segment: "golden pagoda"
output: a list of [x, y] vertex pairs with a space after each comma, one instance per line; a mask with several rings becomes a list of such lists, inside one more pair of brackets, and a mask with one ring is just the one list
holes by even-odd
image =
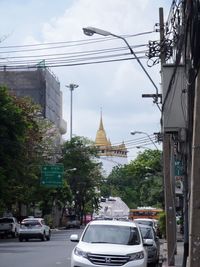
[[[107, 138], [106, 133], [104, 129], [102, 117], [102, 112], [101, 114], [99, 128], [96, 133], [95, 146], [97, 146], [98, 147], [99, 153], [98, 153], [100, 157], [102, 156], [111, 157], [113, 161], [114, 157], [117, 162], [117, 158], [121, 157], [126, 158], [127, 158], [127, 152], [128, 152], [124, 143], [123, 141], [122, 144], [118, 145], [112, 146], [111, 141], [108, 139]], [[119, 164], [121, 164], [120, 162]]]
[[102, 115], [101, 115], [99, 128], [96, 135], [95, 144], [96, 146], [101, 147], [101, 146], [106, 147], [110, 145], [110, 144], [107, 139], [106, 134], [106, 133], [103, 126]]

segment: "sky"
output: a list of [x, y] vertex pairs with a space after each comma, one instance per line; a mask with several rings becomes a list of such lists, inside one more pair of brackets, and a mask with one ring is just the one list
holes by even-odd
[[[0, 52], [4, 51], [2, 47], [49, 43], [49, 48], [53, 43], [68, 44], [68, 47], [57, 47], [45, 51], [34, 50], [25, 53], [37, 57], [38, 62], [44, 59], [49, 52], [55, 55], [62, 53], [89, 53], [91, 57], [91, 51], [98, 51], [98, 56], [103, 49], [112, 49], [110, 55], [115, 53], [113, 49], [124, 48], [118, 53], [126, 53], [130, 60], [70, 66], [50, 67], [58, 79], [63, 93], [63, 117], [68, 123], [68, 132], [64, 137], [67, 141], [70, 137], [70, 92], [67, 86], [72, 83], [79, 85], [73, 92], [73, 127], [72, 131], [74, 135], [85, 136], [94, 141], [99, 125], [101, 112], [106, 133], [112, 144], [119, 144], [123, 141], [127, 146], [129, 159], [134, 158], [144, 147], [136, 148], [140, 143], [140, 139], [153, 135], [153, 133], [161, 131], [160, 119], [162, 114], [151, 98], [142, 98], [142, 94], [155, 94], [156, 90], [152, 83], [128, 49], [124, 41], [118, 38], [104, 37], [96, 35], [90, 37], [83, 34], [82, 28], [89, 26], [99, 28], [124, 37], [135, 52], [142, 51], [138, 56], [145, 54], [148, 49], [147, 45], [149, 40], [159, 40], [159, 33], [155, 32], [155, 24], [159, 22], [159, 7], [164, 7], [164, 17], [166, 21], [172, 1], [168, 0], [63, 0], [57, 1], [41, 0], [0, 0], [0, 16], [1, 20], [0, 27]], [[147, 67], [148, 59], [144, 57], [139, 59], [161, 93], [160, 64], [151, 67]], [[1, 55], [5, 58], [14, 55], [11, 51]], [[137, 131], [144, 132], [144, 134], [131, 135], [130, 131]], [[150, 139], [150, 144], [147, 148], [155, 148]], [[161, 144], [157, 145], [161, 149]], [[103, 58], [107, 60], [112, 58]]]

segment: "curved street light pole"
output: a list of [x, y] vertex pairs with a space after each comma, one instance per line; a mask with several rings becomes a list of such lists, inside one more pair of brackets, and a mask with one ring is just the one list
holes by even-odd
[[132, 134], [130, 135], [141, 134], [146, 134], [144, 135], [148, 136], [149, 139], [155, 147], [157, 151], [158, 149], [158, 148], [153, 140], [148, 133], [140, 131], [135, 131], [130, 133]]
[[72, 116], [73, 118], [72, 114], [73, 115], [72, 113], [73, 109], [72, 104], [73, 106], [73, 90], [79, 86], [75, 84], [70, 84], [65, 86], [68, 87], [71, 93], [70, 94], [70, 141], [72, 138]]
[[147, 76], [155, 88], [156, 90], [156, 94], [158, 97], [158, 88], [147, 71], [146, 70], [137, 56], [125, 38], [119, 35], [117, 35], [107, 31], [93, 27], [87, 27], [83, 28], [84, 35], [92, 36], [94, 34], [98, 34], [104, 36], [112, 36], [121, 39], [125, 42], [131, 53], [135, 58]]

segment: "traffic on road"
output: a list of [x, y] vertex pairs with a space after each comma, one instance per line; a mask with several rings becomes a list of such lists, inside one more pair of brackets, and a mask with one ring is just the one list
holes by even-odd
[[[11, 266], [19, 267], [23, 266], [30, 267], [53, 267], [57, 266], [62, 267], [72, 267], [71, 263], [71, 259], [74, 252], [73, 251], [77, 244], [76, 242], [70, 242], [74, 235], [79, 240], [83, 234], [84, 228], [82, 225], [80, 229], [69, 228], [71, 229], [60, 229], [62, 230], [55, 229], [51, 230], [51, 238], [49, 242], [44, 242], [40, 239], [35, 239], [23, 240], [27, 242], [19, 242], [19, 238], [8, 237], [4, 237], [0, 238], [0, 267], [13, 267]], [[156, 263], [146, 265], [149, 267], [155, 267], [160, 266], [158, 261]], [[112, 226], [113, 224], [118, 225], [118, 223], [112, 222], [107, 224]], [[119, 224], [126, 225], [126, 222], [120, 222]], [[108, 262], [104, 267], [111, 266]], [[101, 225], [100, 221], [95, 224]], [[100, 245], [105, 247], [105, 243]], [[98, 247], [98, 244], [95, 244], [95, 247]], [[123, 247], [119, 243], [118, 246]], [[132, 266], [139, 266], [137, 265], [129, 265]], [[123, 233], [117, 232], [121, 235]], [[90, 265], [93, 266], [99, 266], [97, 265]], [[123, 240], [121, 239], [118, 237], [119, 240]]]

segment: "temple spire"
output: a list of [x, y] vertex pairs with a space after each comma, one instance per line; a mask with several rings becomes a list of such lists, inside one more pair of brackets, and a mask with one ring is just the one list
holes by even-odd
[[95, 144], [97, 146], [108, 146], [108, 141], [106, 135], [106, 133], [104, 129], [102, 115], [102, 109], [101, 107], [100, 117], [100, 121], [99, 128], [96, 135]]
[[103, 124], [102, 115], [102, 109], [101, 107], [100, 114], [100, 121], [99, 130], [101, 130], [105, 132]]

